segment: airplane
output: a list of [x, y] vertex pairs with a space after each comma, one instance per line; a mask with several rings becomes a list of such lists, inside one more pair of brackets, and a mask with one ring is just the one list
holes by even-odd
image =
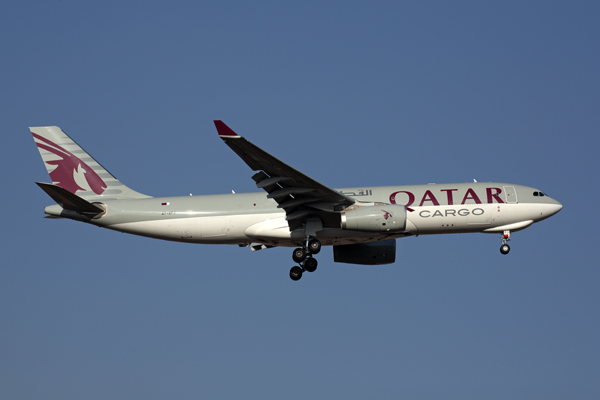
[[511, 233], [522, 230], [555, 214], [562, 209], [562, 204], [535, 188], [516, 184], [485, 182], [346, 188], [333, 189], [311, 178], [276, 158], [236, 133], [222, 121], [214, 120], [218, 135], [255, 173], [252, 178], [260, 192], [170, 197], [153, 197], [136, 192], [123, 184], [103, 167], [57, 126], [31, 127], [31, 132], [53, 183], [35, 183], [57, 203], [44, 208], [47, 218], [66, 218], [121, 232], [170, 241], [205, 244], [228, 244], [258, 250], [278, 246], [293, 247], [292, 259], [297, 264], [290, 269], [289, 277], [297, 282], [305, 272], [315, 272], [318, 263], [315, 257], [323, 246], [333, 246], [334, 262], [368, 265], [394, 264], [396, 255], [396, 239], [409, 236], [482, 232], [501, 234], [500, 252], [506, 256], [510, 250]]

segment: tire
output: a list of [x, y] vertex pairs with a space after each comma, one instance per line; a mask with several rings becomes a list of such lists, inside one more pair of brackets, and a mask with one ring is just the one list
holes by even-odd
[[296, 248], [293, 253], [293, 260], [298, 263], [302, 263], [306, 258], [307, 254], [305, 250], [302, 248]]
[[507, 244], [503, 244], [500, 248], [500, 252], [504, 255], [508, 254], [510, 250], [510, 246]]
[[295, 266], [291, 268], [290, 273], [290, 277], [293, 281], [297, 281], [301, 279], [302, 275], [302, 270], [299, 266]]
[[315, 239], [312, 240], [308, 242], [308, 249], [311, 254], [315, 254], [315, 255], [319, 253], [321, 249], [321, 244], [319, 240]]
[[317, 260], [311, 257], [309, 258], [307, 258], [303, 265], [305, 270], [309, 272], [314, 272], [317, 268], [318, 264]]

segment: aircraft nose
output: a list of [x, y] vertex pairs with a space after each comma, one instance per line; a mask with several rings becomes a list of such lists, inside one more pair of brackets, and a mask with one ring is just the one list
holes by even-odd
[[563, 205], [559, 202], [553, 199], [555, 203], [551, 205], [550, 215], [553, 215], [559, 212], [563, 207]]
[[551, 199], [551, 202], [547, 202], [544, 204], [540, 204], [539, 210], [538, 208], [539, 213], [536, 219], [537, 221], [541, 221], [554, 215], [562, 209], [563, 205], [559, 202], [553, 199], [547, 198], [547, 201]]
[[560, 203], [559, 202], [556, 206], [556, 210], [555, 213], [559, 212], [563, 207], [564, 206]]

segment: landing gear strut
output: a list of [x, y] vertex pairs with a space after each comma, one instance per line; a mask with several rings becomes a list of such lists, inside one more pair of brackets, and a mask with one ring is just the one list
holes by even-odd
[[295, 266], [290, 269], [290, 278], [295, 281], [301, 279], [303, 271], [313, 272], [317, 269], [318, 263], [316, 259], [312, 257], [321, 251], [321, 244], [319, 240], [308, 238], [306, 245], [300, 248], [296, 248], [293, 252], [292, 257], [294, 261], [300, 264], [300, 266]]
[[500, 248], [500, 252], [504, 255], [508, 254], [510, 250], [510, 246], [506, 243], [509, 241], [510, 241], [510, 231], [504, 231], [503, 233], [502, 240], [502, 244]]

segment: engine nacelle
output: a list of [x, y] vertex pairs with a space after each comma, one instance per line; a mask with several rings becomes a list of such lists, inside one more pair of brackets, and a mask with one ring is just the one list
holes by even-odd
[[406, 227], [406, 207], [403, 205], [376, 205], [372, 206], [360, 207], [348, 210], [341, 213], [341, 228], [347, 230], [351, 230], [373, 232], [391, 232], [404, 231]]
[[394, 263], [395, 261], [396, 247], [396, 239], [391, 239], [389, 240], [361, 244], [343, 245], [337, 245], [333, 246], [334, 258], [334, 262], [367, 265], [380, 265]]

